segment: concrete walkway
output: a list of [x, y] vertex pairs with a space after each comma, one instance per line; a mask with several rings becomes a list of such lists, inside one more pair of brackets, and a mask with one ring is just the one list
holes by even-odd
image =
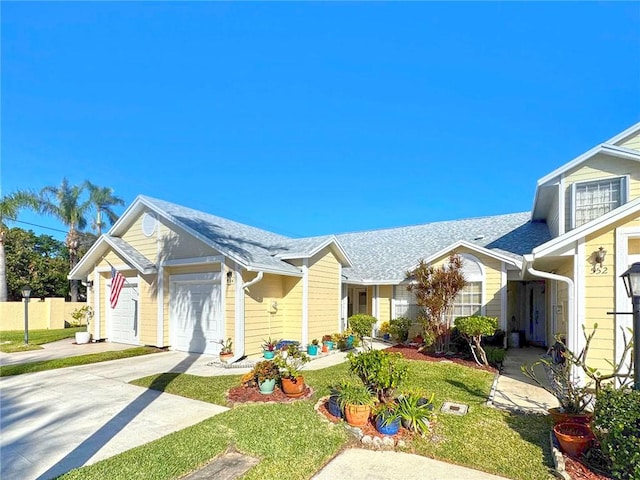
[[[522, 348], [512, 348], [508, 350], [504, 361], [502, 371], [498, 378], [492, 397], [489, 402], [493, 407], [504, 409], [529, 413], [547, 413], [547, 409], [558, 406], [558, 401], [554, 396], [523, 375], [520, 367], [524, 364], [531, 365], [545, 353], [545, 349], [534, 347], [524, 347]], [[535, 370], [539, 379], [544, 381], [546, 377], [543, 369], [540, 367]]]

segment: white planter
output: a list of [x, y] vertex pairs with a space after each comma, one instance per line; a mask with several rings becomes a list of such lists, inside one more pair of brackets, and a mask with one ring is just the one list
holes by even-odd
[[75, 335], [76, 343], [79, 344], [86, 344], [90, 342], [91, 338], [91, 333], [89, 332], [76, 332]]
[[510, 341], [511, 347], [516, 348], [520, 348], [520, 333], [518, 332], [511, 332], [510, 335]]

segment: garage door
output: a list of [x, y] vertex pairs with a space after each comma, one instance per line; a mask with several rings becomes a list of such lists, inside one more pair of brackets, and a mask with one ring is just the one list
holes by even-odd
[[218, 341], [223, 337], [223, 315], [222, 315], [220, 274], [197, 274], [193, 275], [179, 275], [171, 276], [170, 285], [170, 317], [172, 336], [172, 347], [180, 351], [213, 354], [219, 353], [220, 347]]
[[115, 309], [110, 309], [110, 329], [109, 339], [114, 342], [130, 344], [139, 344], [139, 313], [138, 309], [139, 303], [138, 299], [137, 286], [132, 284], [131, 280], [127, 280], [127, 282], [122, 289]]

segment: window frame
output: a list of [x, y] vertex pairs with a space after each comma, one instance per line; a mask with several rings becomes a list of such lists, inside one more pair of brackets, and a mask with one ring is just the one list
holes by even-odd
[[590, 220], [580, 225], [576, 226], [576, 201], [577, 189], [582, 186], [587, 186], [590, 184], [596, 184], [606, 182], [618, 181], [619, 185], [620, 197], [619, 204], [610, 211], [612, 211], [628, 202], [629, 194], [629, 175], [621, 175], [619, 176], [609, 177], [592, 180], [571, 183], [571, 191], [570, 228], [573, 229], [577, 228], [595, 219]]

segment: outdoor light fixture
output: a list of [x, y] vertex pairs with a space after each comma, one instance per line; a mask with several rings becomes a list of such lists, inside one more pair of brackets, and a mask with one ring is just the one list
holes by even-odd
[[633, 329], [633, 353], [634, 375], [634, 389], [640, 390], [640, 263], [634, 263], [628, 270], [621, 275], [628, 295], [632, 299]]
[[227, 284], [232, 284], [233, 282], [233, 272], [231, 271], [226, 272]]
[[604, 262], [607, 251], [601, 246], [595, 253], [595, 262], [600, 265], [602, 266]]
[[28, 286], [25, 286], [21, 292], [24, 299], [24, 305], [25, 303], [24, 312], [24, 344], [28, 346], [28, 306], [31, 290]]

